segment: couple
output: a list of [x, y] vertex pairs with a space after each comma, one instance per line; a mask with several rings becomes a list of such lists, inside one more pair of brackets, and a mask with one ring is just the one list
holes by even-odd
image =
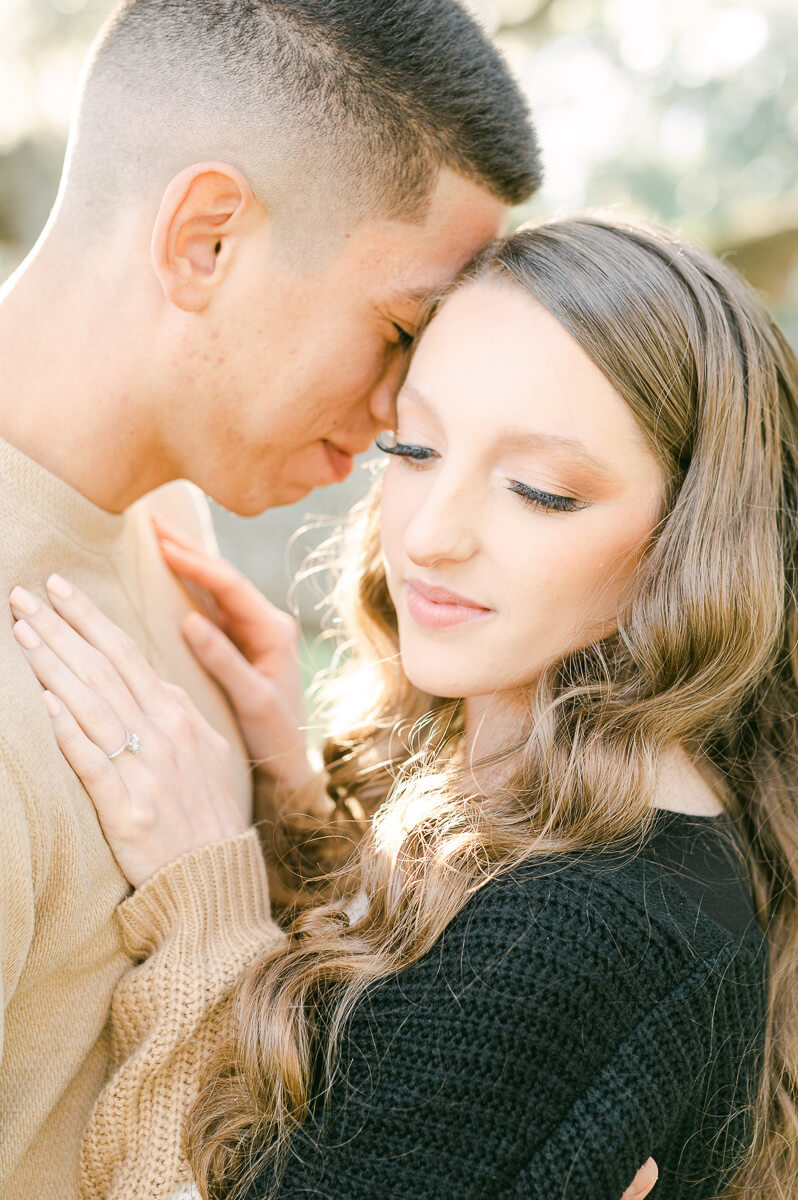
[[[4, 397], [0, 449], [6, 594], [0, 857], [0, 1197], [219, 1197], [606, 1198], [649, 1193], [657, 1160], [656, 1197], [792, 1197], [798, 1172], [796, 1048], [798, 881], [795, 517], [798, 504], [798, 373], [795, 357], [748, 287], [709, 255], [662, 232], [591, 216], [554, 221], [499, 241], [508, 209], [538, 185], [537, 148], [521, 98], [492, 46], [454, 0], [261, 0], [127, 0], [106, 28], [87, 67], [56, 212], [0, 304]], [[242, 515], [294, 500], [345, 475], [376, 434], [388, 466], [346, 530], [334, 603], [346, 649], [329, 682], [323, 767], [307, 752], [294, 626], [213, 552], [201, 489]]]

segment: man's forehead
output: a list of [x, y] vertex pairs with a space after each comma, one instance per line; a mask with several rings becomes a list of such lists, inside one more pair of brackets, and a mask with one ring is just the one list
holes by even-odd
[[449, 283], [476, 252], [503, 232], [509, 212], [508, 208], [483, 188], [466, 180], [450, 177], [446, 186], [440, 185], [432, 194], [427, 218], [424, 222], [374, 221], [360, 231], [358, 242], [360, 260], [380, 292], [392, 302], [408, 308], [416, 307]]
[[502, 234], [506, 226], [509, 211], [506, 206], [482, 190], [470, 185], [469, 203], [445, 206], [447, 210], [435, 220], [430, 220], [405, 247], [408, 252], [399, 284], [394, 278], [394, 290], [409, 303], [418, 302], [449, 282], [481, 248]]
[[457, 263], [458, 268], [483, 246], [503, 233], [507, 227], [510, 210], [506, 204], [488, 191], [486, 187], [447, 172], [430, 198], [431, 206], [424, 229], [428, 251], [436, 260], [446, 264]]

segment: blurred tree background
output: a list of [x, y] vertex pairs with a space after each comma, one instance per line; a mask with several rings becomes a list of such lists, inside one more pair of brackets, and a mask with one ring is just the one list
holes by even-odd
[[[728, 258], [753, 282], [794, 340], [798, 340], [798, 0], [759, 0], [758, 4], [723, 0], [468, 0], [504, 51], [530, 99], [540, 133], [546, 170], [545, 186], [533, 203], [517, 213], [518, 222], [594, 205], [658, 219], [693, 236]], [[10, 273], [32, 245], [46, 219], [56, 192], [71, 105], [86, 48], [113, 4], [108, 0], [0, 0], [3, 37], [0, 46], [0, 280]], [[320, 537], [317, 529], [298, 539], [289, 557], [287, 548], [294, 532], [318, 515], [327, 520], [348, 510], [368, 484], [368, 470], [362, 469], [343, 485], [317, 493], [301, 504], [246, 521], [215, 509], [221, 545], [267, 593], [285, 605], [288, 582], [304, 552]], [[310, 597], [303, 606], [303, 618], [310, 631], [316, 621]]]

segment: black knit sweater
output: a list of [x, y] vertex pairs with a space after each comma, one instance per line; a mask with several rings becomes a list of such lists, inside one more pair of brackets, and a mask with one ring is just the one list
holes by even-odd
[[455, 918], [433, 950], [414, 966], [372, 987], [350, 1021], [332, 1091], [293, 1140], [288, 1166], [275, 1193], [264, 1176], [248, 1199], [411, 1200], [618, 1200], [645, 1159], [653, 1154], [661, 1172], [651, 1200], [701, 1200], [719, 1195], [750, 1141], [750, 1104], [761, 1068], [767, 984], [766, 950], [739, 855], [726, 848], [733, 843], [729, 818], [686, 818], [662, 812], [644, 854], [594, 853], [526, 867], [486, 885]]

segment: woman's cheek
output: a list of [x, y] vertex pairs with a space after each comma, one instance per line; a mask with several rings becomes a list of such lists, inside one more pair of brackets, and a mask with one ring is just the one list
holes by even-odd
[[543, 536], [528, 538], [521, 554], [519, 544], [515, 545], [515, 554], [506, 558], [507, 570], [502, 586], [506, 596], [526, 597], [526, 619], [550, 630], [553, 635], [567, 640], [593, 618], [600, 604], [598, 597], [607, 562], [611, 555], [605, 542], [596, 543], [595, 536], [553, 520]]
[[608, 635], [616, 627], [619, 604], [623, 591], [636, 566], [645, 543], [645, 536], [636, 527], [631, 538], [628, 522], [623, 527], [599, 532], [595, 531], [571, 547], [567, 557], [561, 557], [557, 577], [551, 580], [552, 609], [564, 619], [567, 615], [568, 639], [575, 647]]
[[401, 490], [393, 485], [391, 463], [383, 481], [380, 515], [380, 537], [383, 559], [390, 588], [393, 576], [399, 569], [403, 559], [403, 551], [404, 531], [410, 516], [404, 511], [407, 507], [407, 497], [402, 498]]

